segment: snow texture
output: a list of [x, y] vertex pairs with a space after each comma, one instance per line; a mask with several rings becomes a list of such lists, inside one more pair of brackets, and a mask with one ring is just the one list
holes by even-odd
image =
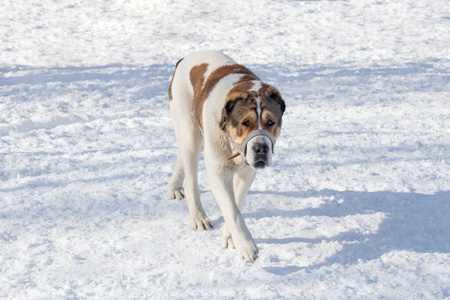
[[[175, 0], [171, 1], [97, 1], [3, 0], [0, 17], [0, 297], [8, 299], [376, 299], [450, 299], [450, 6], [447, 0], [287, 1], [254, 0], [246, 1]], [[261, 253], [254, 265], [243, 263], [234, 250], [222, 250], [219, 243], [223, 218], [207, 184], [203, 159], [200, 164], [199, 181], [204, 206], [215, 228], [209, 232], [190, 231], [186, 202], [168, 199], [166, 187], [174, 164], [177, 148], [169, 110], [167, 90], [176, 61], [194, 50], [218, 49], [253, 70], [263, 80], [278, 87], [287, 103], [282, 133], [275, 148], [274, 166], [258, 174], [242, 213]]]

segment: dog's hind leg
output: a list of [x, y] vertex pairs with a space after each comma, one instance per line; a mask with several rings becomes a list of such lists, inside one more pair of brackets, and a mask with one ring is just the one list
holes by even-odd
[[[171, 107], [175, 125], [175, 131], [178, 144], [178, 152], [177, 159], [172, 177], [169, 183], [169, 196], [177, 198], [177, 194], [181, 197], [186, 196], [190, 217], [190, 225], [193, 230], [206, 230], [212, 228], [211, 222], [207, 217], [202, 206], [200, 199], [200, 194], [197, 177], [199, 157], [203, 147], [203, 136], [198, 125], [191, 119], [185, 117], [189, 114], [180, 107]], [[184, 190], [183, 187], [183, 178], [184, 180]]]
[[[177, 68], [173, 78], [169, 92], [171, 114], [174, 121], [176, 137], [178, 145], [178, 152], [176, 164], [169, 185], [169, 196], [172, 198], [179, 198], [186, 197], [190, 216], [190, 225], [193, 230], [206, 230], [212, 227], [210, 220], [207, 218], [201, 203], [197, 177], [198, 165], [200, 153], [203, 149], [203, 135], [195, 115], [194, 104], [194, 92], [190, 73], [192, 68], [189, 63], [184, 60], [177, 64]], [[183, 179], [184, 181], [184, 190], [183, 187]]]
[[[185, 189], [184, 189], [187, 201], [190, 217], [190, 225], [193, 230], [207, 230], [212, 228], [211, 222], [207, 217], [202, 206], [200, 199], [200, 194], [197, 175], [199, 158], [200, 154], [203, 149], [203, 136], [199, 129], [190, 132], [188, 131], [182, 138], [183, 142], [179, 143], [179, 154], [180, 154], [185, 177]], [[184, 127], [186, 132], [187, 127]]]
[[177, 155], [176, 163], [170, 180], [168, 186], [169, 194], [169, 198], [174, 199], [182, 199], [185, 197], [185, 193], [183, 187], [184, 177], [185, 179], [182, 160], [180, 151]]

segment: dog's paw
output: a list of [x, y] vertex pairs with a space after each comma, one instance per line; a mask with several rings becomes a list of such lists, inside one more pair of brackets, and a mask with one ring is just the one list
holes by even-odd
[[194, 219], [191, 219], [190, 226], [193, 230], [201, 231], [204, 230], [208, 230], [212, 228], [214, 228], [213, 227], [210, 220], [203, 214], [200, 214], [200, 213], [196, 215]]
[[221, 238], [221, 247], [224, 249], [235, 249], [235, 246], [232, 238], [229, 236], [222, 235]]
[[251, 240], [246, 240], [238, 244], [236, 244], [236, 249], [237, 249], [240, 256], [244, 261], [252, 263], [257, 259], [258, 255], [257, 255], [259, 250], [258, 249], [255, 243]]
[[180, 200], [185, 198], [185, 195], [183, 187], [174, 188], [169, 186], [169, 198], [172, 199], [176, 199]]

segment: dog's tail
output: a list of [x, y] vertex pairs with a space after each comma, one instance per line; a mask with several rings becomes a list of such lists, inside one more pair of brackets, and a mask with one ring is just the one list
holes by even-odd
[[184, 58], [182, 58], [176, 63], [176, 67], [174, 68], [177, 68], [179, 64]]
[[177, 68], [180, 63], [184, 58], [181, 59], [176, 63], [175, 70], [170, 83], [169, 88], [169, 100], [170, 102], [173, 98], [172, 97], [172, 85], [175, 74]]

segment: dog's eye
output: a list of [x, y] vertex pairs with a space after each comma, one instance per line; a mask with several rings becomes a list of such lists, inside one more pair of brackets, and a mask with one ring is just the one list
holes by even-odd
[[267, 125], [268, 126], [270, 127], [274, 125], [275, 124], [272, 120], [268, 120]]
[[250, 122], [248, 119], [246, 122], [245, 120], [242, 124], [243, 126], [248, 127], [250, 126]]

